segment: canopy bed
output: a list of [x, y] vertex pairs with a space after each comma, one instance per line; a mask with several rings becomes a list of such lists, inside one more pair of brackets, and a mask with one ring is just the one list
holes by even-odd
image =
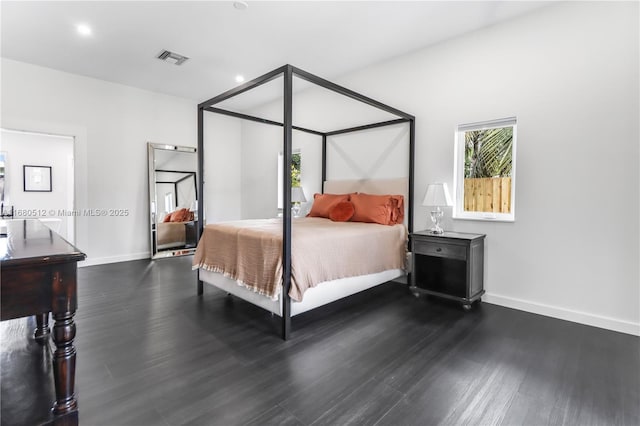
[[[281, 219], [250, 220], [204, 225], [204, 220], [199, 221], [197, 227], [199, 242], [194, 261], [194, 269], [198, 269], [198, 295], [202, 294], [204, 281], [281, 316], [282, 339], [290, 336], [292, 316], [383, 283], [403, 275], [408, 233], [412, 232], [413, 217], [415, 117], [411, 115], [292, 66], [286, 65], [203, 102], [198, 107], [198, 170], [204, 170], [204, 112], [210, 112], [283, 128], [283, 148], [284, 164], [291, 164], [293, 130], [318, 136], [322, 144], [322, 194], [317, 194], [310, 216], [317, 217], [293, 218], [290, 209], [284, 207]], [[327, 180], [327, 138], [371, 129], [408, 124], [408, 178], [372, 180]], [[294, 77], [348, 98], [394, 118], [326, 131], [297, 126], [293, 122], [293, 85]], [[213, 106], [281, 77], [283, 78], [283, 121], [279, 122]], [[351, 208], [352, 221], [334, 221], [325, 214], [314, 214], [314, 208], [320, 209], [323, 203], [330, 203], [332, 215], [337, 205]], [[283, 206], [291, 206], [291, 171], [284, 166], [282, 184]], [[357, 220], [353, 208], [356, 204], [372, 206], [379, 216]], [[205, 192], [203, 173], [198, 173], [198, 210], [203, 213]], [[247, 246], [248, 254], [240, 253], [240, 245]], [[364, 258], [372, 259], [371, 265], [365, 265]], [[251, 262], [260, 264], [263, 269], [256, 268]], [[356, 271], [335, 272], [351, 268]], [[230, 245], [219, 248], [226, 240]], [[274, 257], [267, 257], [268, 252], [275, 253]], [[356, 206], [355, 212], [365, 211]], [[292, 223], [296, 232], [292, 234]]]

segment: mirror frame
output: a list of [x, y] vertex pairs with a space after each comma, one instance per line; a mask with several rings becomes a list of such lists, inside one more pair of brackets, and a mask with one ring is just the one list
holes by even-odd
[[[454, 182], [453, 219], [483, 220], [511, 222], [515, 222], [515, 211], [516, 163], [517, 129], [517, 117], [508, 117], [508, 118], [479, 122], [459, 125], [456, 129], [455, 136], [454, 177]], [[505, 127], [512, 127], [513, 132], [511, 154], [510, 190], [509, 194], [510, 212], [486, 211], [474, 211], [464, 210], [465, 194], [464, 195], [465, 177], [465, 133], [469, 131], [494, 129]]]
[[[195, 165], [194, 178], [196, 186], [196, 203], [197, 201], [197, 175], [198, 177], [197, 149], [194, 147], [152, 143], [153, 142], [147, 142], [148, 156], [148, 174], [149, 214], [149, 235], [151, 259], [158, 259], [177, 256], [192, 255], [196, 250], [196, 246], [190, 247], [180, 247], [158, 251], [157, 248], [157, 215], [158, 203], [156, 191], [156, 185], [155, 154], [156, 150], [164, 150], [168, 151], [192, 153], [195, 155]], [[197, 228], [197, 216], [193, 225]]]

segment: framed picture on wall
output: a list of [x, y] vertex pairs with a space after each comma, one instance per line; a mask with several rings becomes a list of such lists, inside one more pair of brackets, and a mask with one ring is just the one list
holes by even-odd
[[24, 192], [52, 192], [52, 167], [46, 166], [23, 165], [23, 172]]

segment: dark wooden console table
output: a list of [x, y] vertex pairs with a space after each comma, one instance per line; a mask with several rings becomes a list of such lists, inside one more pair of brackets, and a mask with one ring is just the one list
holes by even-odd
[[52, 423], [56, 425], [78, 425], [78, 409], [74, 391], [75, 385], [75, 374], [76, 352], [73, 342], [76, 332], [74, 317], [77, 306], [77, 262], [85, 259], [86, 255], [37, 220], [6, 220], [7, 234], [0, 237], [1, 298], [1, 321], [34, 315], [38, 324], [33, 337], [44, 342], [49, 336], [48, 316], [51, 312], [54, 321], [52, 337], [56, 347], [52, 361], [53, 365], [56, 400], [52, 409]]

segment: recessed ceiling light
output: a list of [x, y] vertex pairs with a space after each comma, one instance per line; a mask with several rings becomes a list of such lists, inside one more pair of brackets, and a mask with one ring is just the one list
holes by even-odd
[[92, 33], [92, 28], [85, 24], [78, 24], [76, 27], [77, 32], [81, 35], [84, 36], [90, 36]]
[[234, 1], [233, 5], [235, 6], [233, 7], [239, 10], [246, 10], [249, 6], [247, 2], [245, 1], [241, 1], [237, 0], [239, 1]]
[[236, 75], [235, 80], [238, 83], [243, 83], [245, 80], [245, 78], [241, 75]]

